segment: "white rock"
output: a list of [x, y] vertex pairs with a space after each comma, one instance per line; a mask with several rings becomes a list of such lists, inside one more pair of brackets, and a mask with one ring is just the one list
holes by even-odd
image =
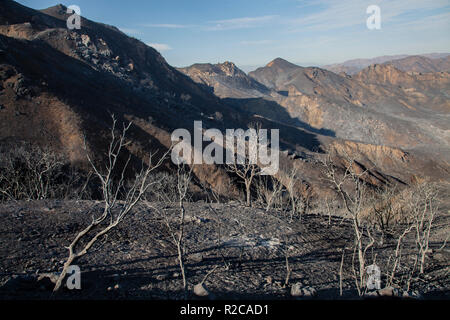
[[295, 297], [302, 296], [302, 285], [299, 283], [294, 284], [291, 288], [291, 295]]
[[302, 287], [302, 284], [300, 283], [295, 283], [291, 288], [291, 295], [295, 297], [312, 297], [317, 295], [317, 290], [312, 287]]
[[194, 286], [194, 294], [200, 297], [205, 297], [209, 295], [209, 293], [205, 286], [201, 283], [200, 283]]

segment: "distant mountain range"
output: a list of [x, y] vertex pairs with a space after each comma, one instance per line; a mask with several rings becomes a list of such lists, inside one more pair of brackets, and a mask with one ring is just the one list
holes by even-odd
[[327, 65], [323, 66], [322, 68], [332, 71], [336, 73], [344, 72], [350, 75], [355, 74], [372, 64], [391, 64], [400, 70], [406, 72], [412, 71], [425, 73], [427, 72], [450, 71], [450, 53], [429, 53], [431, 54], [411, 55], [397, 55], [376, 57], [371, 59], [359, 59], [349, 60], [342, 63]]
[[[440, 153], [449, 146], [448, 125], [450, 118], [450, 102], [448, 98], [450, 91], [450, 77], [448, 73], [411, 74], [402, 71], [390, 64], [372, 65], [362, 70], [356, 75], [337, 74], [324, 69], [313, 67], [304, 68], [278, 58], [261, 68], [249, 73], [246, 79], [243, 72], [237, 71], [217, 77], [213, 70], [223, 70], [223, 65], [203, 65], [205, 69], [201, 70], [195, 65], [181, 70], [197, 82], [210, 85], [220, 98], [247, 98], [249, 101], [239, 101], [239, 106], [249, 112], [260, 114], [277, 121], [289, 121], [292, 125], [301, 120], [308, 125], [309, 129], [324, 134], [332, 135], [345, 139], [362, 141], [366, 143], [395, 146], [407, 149], [421, 149]], [[283, 108], [287, 113], [274, 112], [273, 105], [268, 102], [275, 103]], [[256, 103], [253, 98], [260, 98]]]

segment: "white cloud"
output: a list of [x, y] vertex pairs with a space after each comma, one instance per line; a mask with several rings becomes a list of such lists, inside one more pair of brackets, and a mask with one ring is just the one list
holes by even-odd
[[154, 43], [147, 43], [148, 46], [152, 47], [158, 51], [162, 52], [165, 51], [172, 50], [172, 49], [168, 44]]
[[[381, 9], [382, 28], [385, 23], [395, 22], [404, 14], [414, 12], [418, 14], [423, 14], [427, 10], [433, 10], [443, 8], [449, 5], [448, 0], [436, 0], [432, 1], [414, 0], [365, 0], [356, 2], [352, 0], [319, 0], [312, 3], [320, 10], [300, 18], [288, 21], [287, 24], [291, 26], [291, 31], [297, 32], [306, 31], [325, 31], [358, 25], [365, 26], [367, 18], [366, 10], [368, 6], [373, 4], [378, 5]], [[313, 4], [308, 4], [309, 8]]]
[[396, 23], [396, 28], [401, 30], [410, 32], [417, 31], [423, 31], [432, 29], [437, 30], [450, 30], [450, 12], [445, 12], [447, 13], [442, 13], [428, 16], [409, 21], [400, 22]]
[[219, 20], [208, 22], [215, 25], [214, 26], [208, 27], [207, 30], [215, 31], [222, 30], [228, 30], [248, 28], [260, 27], [264, 25], [278, 17], [279, 16], [273, 15], [267, 15], [269, 16], [251, 17], [235, 18], [233, 19]]

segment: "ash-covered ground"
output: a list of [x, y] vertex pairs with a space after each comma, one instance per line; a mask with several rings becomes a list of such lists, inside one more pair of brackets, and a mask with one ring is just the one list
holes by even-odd
[[[30, 202], [11, 202], [0, 205], [0, 299], [184, 299], [181, 273], [177, 258], [177, 251], [169, 226], [176, 227], [180, 212], [177, 204], [154, 203], [140, 203], [120, 225], [100, 241], [83, 257], [75, 263], [81, 268], [81, 290], [69, 290], [65, 288], [56, 294], [52, 293], [53, 283], [44, 274], [54, 275], [61, 271], [68, 253], [66, 248], [80, 230], [90, 223], [92, 214], [102, 210], [102, 203], [97, 201], [34, 201]], [[189, 289], [188, 298], [196, 299], [192, 288], [213, 270], [204, 283], [210, 295], [202, 299], [299, 299], [291, 295], [293, 285], [305, 293], [303, 298], [318, 299], [357, 299], [352, 269], [353, 228], [350, 220], [313, 214], [291, 218], [289, 212], [285, 213], [245, 207], [236, 202], [225, 204], [197, 203], [186, 203], [185, 264]], [[408, 297], [427, 299], [450, 298], [450, 282], [449, 271], [450, 251], [444, 242], [448, 234], [449, 222], [448, 216], [438, 216], [432, 234], [425, 275], [413, 279]], [[388, 239], [383, 245], [377, 244], [368, 254], [369, 262], [374, 256], [382, 272], [396, 245], [395, 239]], [[401, 293], [407, 273], [407, 261], [413, 257], [414, 240], [412, 236], [406, 240], [403, 251], [406, 263], [400, 266], [398, 274], [398, 288]], [[346, 248], [343, 268], [342, 297], [340, 293], [340, 268], [343, 248]], [[292, 271], [286, 286], [287, 267], [286, 258]]]

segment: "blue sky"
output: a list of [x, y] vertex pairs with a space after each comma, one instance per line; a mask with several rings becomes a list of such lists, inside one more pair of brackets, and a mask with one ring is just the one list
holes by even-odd
[[[267, 63], [275, 58], [280, 57], [301, 65], [323, 65], [358, 58], [369, 58], [382, 55], [403, 54], [415, 54], [435, 52], [450, 52], [450, 0], [306, 0], [170, 0], [132, 0], [128, 1], [110, 0], [59, 0], [65, 5], [79, 5], [83, 16], [93, 20], [117, 26], [123, 31], [157, 48], [172, 66], [185, 66], [200, 62], [216, 62], [232, 61], [247, 71]], [[369, 30], [366, 25], [368, 5], [378, 5], [381, 10], [381, 30]], [[57, 0], [19, 0], [21, 4], [37, 9], [41, 9], [57, 4]]]

